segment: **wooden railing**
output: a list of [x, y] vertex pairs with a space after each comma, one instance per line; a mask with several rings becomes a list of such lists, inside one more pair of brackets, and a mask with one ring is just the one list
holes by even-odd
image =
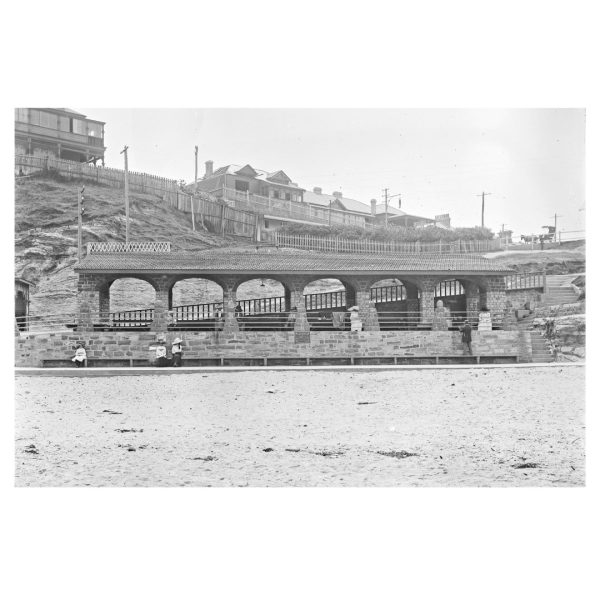
[[266, 232], [266, 239], [280, 247], [295, 248], [323, 252], [346, 253], [406, 254], [425, 253], [478, 253], [502, 250], [503, 246], [499, 239], [485, 240], [459, 240], [448, 242], [443, 241], [427, 243], [417, 241], [412, 242], [379, 241], [367, 239], [349, 239], [338, 237], [325, 237], [309, 235], [289, 234], [277, 231]]
[[213, 196], [224, 199], [239, 209], [243, 209], [269, 216], [278, 216], [284, 218], [290, 218], [323, 224], [356, 226], [366, 228], [372, 228], [364, 216], [337, 209], [310, 205], [303, 202], [266, 197], [225, 187], [216, 189], [210, 192]]

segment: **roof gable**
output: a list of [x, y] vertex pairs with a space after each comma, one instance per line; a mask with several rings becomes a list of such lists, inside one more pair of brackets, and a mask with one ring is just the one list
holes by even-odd
[[266, 178], [268, 181], [279, 182], [286, 184], [291, 184], [291, 179], [281, 170], [269, 174]]
[[240, 175], [242, 175], [250, 177], [256, 177], [259, 173], [248, 164], [243, 167], [237, 171], [235, 171], [235, 174]]

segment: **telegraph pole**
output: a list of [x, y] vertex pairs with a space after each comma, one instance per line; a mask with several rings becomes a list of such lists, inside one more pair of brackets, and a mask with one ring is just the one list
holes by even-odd
[[126, 220], [126, 245], [130, 244], [129, 243], [129, 189], [128, 166], [128, 146], [124, 146], [124, 149], [119, 153], [124, 154], [124, 182], [125, 198]]
[[85, 186], [83, 186], [80, 192], [78, 190], [78, 261], [80, 262], [82, 259], [82, 246], [83, 248], [82, 239], [82, 218], [84, 211], [84, 205], [83, 207]]
[[557, 219], [560, 217], [562, 217], [562, 215], [557, 215], [557, 213], [556, 212], [553, 216], [554, 220], [554, 241], [556, 244], [558, 232], [557, 225]]
[[[485, 196], [487, 195], [491, 195], [491, 193], [483, 192], [481, 194], [482, 203], [481, 208], [481, 227], [484, 228], [484, 220], [485, 200]], [[476, 195], [479, 196], [479, 194]]]
[[397, 197], [399, 198], [399, 206], [401, 202], [400, 197], [401, 199], [401, 194], [389, 195], [389, 189], [385, 188], [383, 191], [384, 202], [385, 212], [385, 227], [387, 230], [388, 226], [388, 204], [391, 199]]
[[388, 188], [383, 189], [384, 194], [384, 198], [385, 216], [385, 227], [387, 230], [388, 226]]
[[194, 189], [193, 193], [190, 198], [191, 206], [191, 211], [192, 225], [193, 231], [195, 231], [195, 227], [194, 204], [194, 195], [197, 189], [198, 169], [198, 147], [196, 144], [195, 149], [195, 166]]

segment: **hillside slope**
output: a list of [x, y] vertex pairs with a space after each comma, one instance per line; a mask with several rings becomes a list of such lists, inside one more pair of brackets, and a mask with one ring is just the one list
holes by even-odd
[[[73, 313], [76, 309], [76, 276], [73, 269], [77, 259], [77, 194], [82, 184], [49, 177], [35, 177], [17, 183], [15, 193], [15, 275], [32, 281], [36, 286], [31, 298], [31, 314]], [[211, 247], [238, 245], [239, 241], [220, 237], [205, 231], [191, 231], [191, 216], [169, 206], [156, 196], [136, 193], [130, 193], [130, 240], [135, 241], [169, 241], [174, 249], [200, 250]], [[125, 241], [125, 216], [123, 190], [86, 183], [83, 237], [84, 244], [93, 241]]]

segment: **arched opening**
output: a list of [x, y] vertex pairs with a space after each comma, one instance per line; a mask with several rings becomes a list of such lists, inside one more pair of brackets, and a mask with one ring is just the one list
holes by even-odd
[[438, 306], [438, 301], [441, 301], [448, 314], [449, 329], [458, 329], [468, 316], [465, 286], [461, 280], [452, 279], [439, 282], [435, 287], [434, 298], [434, 306]]
[[99, 288], [100, 302], [100, 320], [109, 322], [110, 327], [145, 329], [150, 327], [154, 317], [154, 307], [156, 299], [156, 291], [152, 284], [140, 278], [124, 277], [112, 281]]
[[370, 298], [376, 307], [380, 330], [389, 330], [410, 329], [416, 327], [420, 319], [418, 300], [418, 291], [415, 285], [396, 278], [380, 280], [372, 284], [370, 290]]
[[290, 292], [286, 286], [279, 281], [269, 278], [255, 278], [243, 282], [236, 288], [236, 315], [240, 329], [245, 330], [269, 330], [286, 328], [291, 299]]
[[169, 294], [169, 303], [171, 318], [169, 329], [174, 330], [199, 329], [221, 329], [223, 325], [223, 288], [217, 283], [209, 279], [194, 277], [178, 280], [171, 288]]
[[356, 303], [356, 294], [354, 288], [350, 285], [334, 278], [325, 278], [311, 281], [303, 290], [304, 299], [308, 320], [311, 330], [350, 330], [350, 321], [347, 309]]
[[25, 331], [27, 328], [27, 299], [23, 291], [17, 291], [15, 298], [15, 316], [18, 328], [22, 331]]

